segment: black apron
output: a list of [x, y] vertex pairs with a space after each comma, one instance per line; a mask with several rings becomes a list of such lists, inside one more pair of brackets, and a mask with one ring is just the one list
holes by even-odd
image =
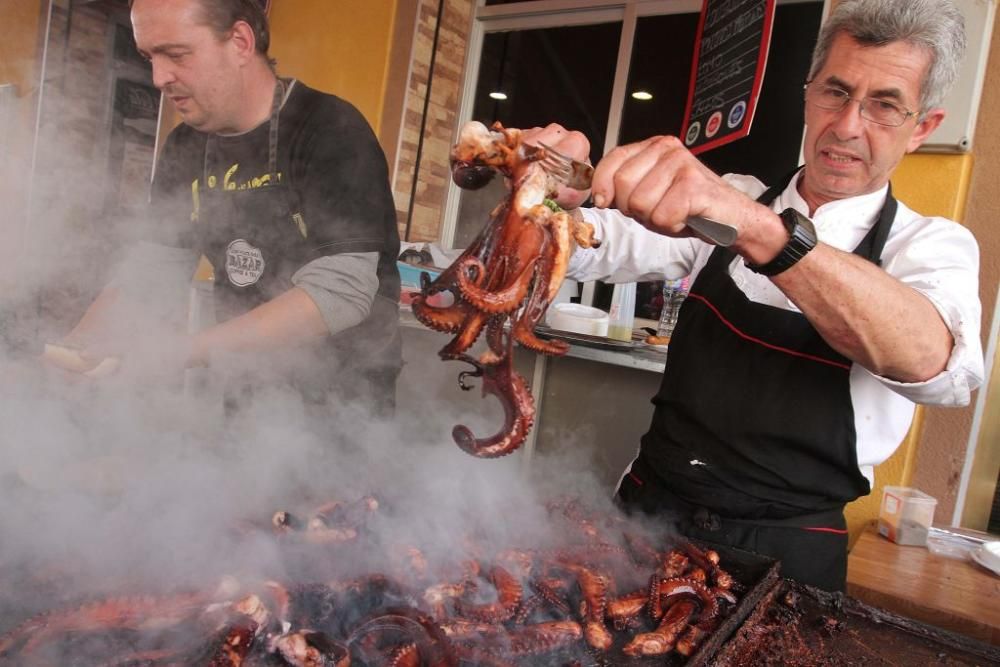
[[[679, 314], [661, 387], [653, 401], [655, 408], [651, 428], [642, 438], [640, 452], [618, 489], [618, 498], [625, 508], [664, 515], [689, 537], [739, 547], [781, 559], [784, 576], [830, 590], [843, 590], [846, 578], [847, 532], [843, 512], [844, 504], [870, 492], [869, 481], [859, 472], [850, 385], [851, 361], [831, 348], [801, 313], [751, 302], [730, 277], [729, 266], [739, 258], [731, 249], [717, 247], [693, 284]], [[854, 252], [878, 264], [898, 205], [889, 190], [878, 220]], [[768, 206], [788, 186], [797, 171], [764, 193], [757, 201]]]
[[[306, 228], [298, 195], [278, 168], [279, 118], [287, 83], [279, 79], [276, 83], [268, 128], [268, 172], [257, 186], [227, 191], [226, 184], [210, 181], [218, 141], [215, 135], [207, 136], [198, 219], [198, 245], [215, 269], [214, 300], [218, 322], [227, 320], [247, 312], [293, 288], [292, 275], [305, 264], [304, 258], [319, 257]], [[395, 407], [395, 382], [400, 370], [401, 343], [398, 331], [398, 305], [378, 294], [366, 322], [312, 345], [269, 353], [267, 378], [260, 376], [261, 369], [252, 369], [229, 380], [226, 402], [228, 413], [238, 412], [239, 404], [253, 398], [254, 385], [262, 381], [287, 383], [299, 393], [320, 421], [333, 422], [327, 410], [355, 401], [376, 417], [390, 417]]]

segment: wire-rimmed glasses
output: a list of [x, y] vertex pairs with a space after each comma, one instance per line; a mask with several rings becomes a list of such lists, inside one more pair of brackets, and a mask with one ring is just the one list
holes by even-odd
[[807, 82], [804, 87], [806, 101], [824, 110], [839, 111], [844, 109], [850, 101], [855, 101], [859, 103], [861, 117], [881, 125], [896, 127], [901, 126], [909, 117], [917, 115], [917, 111], [911, 111], [889, 100], [869, 97], [859, 98], [852, 97], [848, 92], [841, 88], [836, 86], [811, 82]]

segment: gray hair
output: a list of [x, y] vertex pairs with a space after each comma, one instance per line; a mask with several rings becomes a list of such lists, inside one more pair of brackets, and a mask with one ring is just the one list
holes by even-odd
[[841, 0], [823, 25], [814, 51], [808, 80], [813, 79], [826, 63], [833, 40], [840, 33], [845, 33], [864, 46], [880, 46], [900, 41], [926, 49], [931, 55], [930, 65], [921, 87], [920, 108], [921, 118], [926, 111], [941, 105], [957, 76], [958, 69], [966, 48], [966, 38], [963, 15], [951, 0]]

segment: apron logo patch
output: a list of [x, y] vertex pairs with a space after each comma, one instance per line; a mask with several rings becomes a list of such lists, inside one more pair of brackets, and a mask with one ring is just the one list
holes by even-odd
[[239, 287], [244, 287], [255, 284], [262, 276], [265, 266], [265, 262], [261, 251], [243, 239], [238, 239], [233, 241], [228, 245], [226, 253], [226, 271], [231, 283]]

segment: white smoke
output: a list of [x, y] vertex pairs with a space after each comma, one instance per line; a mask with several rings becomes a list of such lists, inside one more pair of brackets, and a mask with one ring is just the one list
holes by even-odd
[[[448, 338], [412, 331], [404, 337], [406, 365], [399, 383], [399, 408], [392, 422], [374, 420], [363, 405], [341, 406], [325, 425], [306, 413], [296, 392], [262, 386], [235, 419], [225, 416], [212, 371], [187, 371], [126, 372], [104, 379], [83, 378], [45, 365], [39, 359], [43, 344], [64, 337], [113, 273], [126, 248], [148, 221], [140, 217], [106, 221], [98, 213], [105, 196], [91, 176], [102, 167], [94, 146], [68, 136], [67, 125], [101, 114], [74, 101], [71, 90], [46, 96], [30, 208], [34, 216], [20, 272], [0, 282], [0, 485], [0, 632], [29, 614], [89, 597], [207, 586], [224, 574], [248, 576], [280, 575], [290, 567], [269, 531], [270, 516], [279, 508], [303, 513], [327, 500], [351, 501], [371, 493], [385, 501], [377, 545], [419, 543], [431, 558], [452, 558], [467, 535], [496, 550], [508, 544], [546, 544], [555, 540], [544, 506], [546, 498], [568, 493], [609, 510], [611, 490], [598, 482], [572, 450], [573, 430], [561, 434], [570, 447], [555, 459], [538, 458], [528, 470], [522, 452], [498, 461], [474, 459], [458, 449], [450, 435], [453, 424], [466, 423], [480, 437], [501, 428], [503, 414], [495, 398], [459, 391], [456, 380], [462, 364], [440, 362], [435, 352]], [[113, 317], [136, 367], [177, 356], [175, 326], [186, 324], [187, 283], [153, 284], [121, 302]], [[8, 164], [31, 164], [30, 155], [7, 155]], [[363, 560], [354, 565], [360, 572], [371, 564]]]

